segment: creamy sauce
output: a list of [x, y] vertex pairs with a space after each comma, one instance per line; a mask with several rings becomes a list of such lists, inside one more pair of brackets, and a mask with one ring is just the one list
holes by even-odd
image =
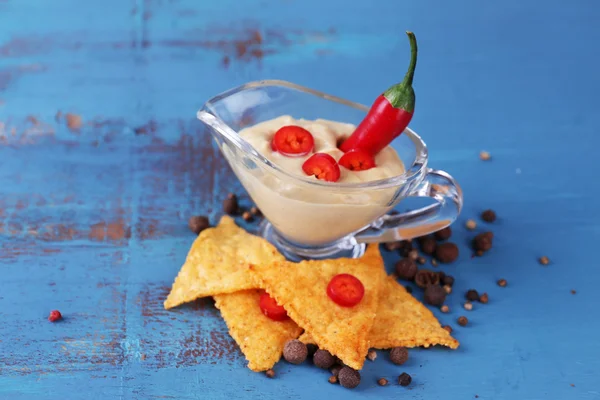
[[[256, 150], [272, 162], [288, 172], [297, 175], [306, 176], [302, 170], [302, 165], [313, 153], [327, 153], [338, 161], [344, 153], [337, 148], [337, 143], [342, 139], [349, 137], [355, 129], [355, 125], [351, 124], [319, 119], [313, 121], [301, 119], [297, 120], [290, 116], [287, 115], [263, 122], [243, 130], [238, 134], [251, 144]], [[376, 167], [365, 171], [352, 171], [340, 166], [341, 176], [337, 183], [348, 183], [372, 181], [404, 174], [404, 166], [394, 149], [388, 146], [375, 156]], [[313, 152], [305, 156], [299, 157], [289, 157], [273, 151], [271, 147], [271, 141], [277, 130], [286, 125], [293, 125], [300, 126], [306, 129], [313, 135], [315, 143]]]
[[[256, 204], [278, 232], [291, 241], [305, 245], [320, 245], [333, 242], [365, 227], [392, 208], [398, 201], [398, 188], [376, 189], [344, 189], [335, 187], [329, 188], [311, 186], [262, 166], [257, 166], [231, 151], [225, 151], [225, 155], [229, 160], [234, 171]], [[327, 153], [337, 160], [344, 154], [336, 148], [338, 141], [349, 136], [354, 131], [355, 125], [319, 119], [312, 121], [302, 119], [298, 120], [286, 115], [244, 129], [238, 134], [266, 158], [289, 173], [301, 177], [307, 177], [302, 170], [302, 163], [317, 151]], [[352, 171], [340, 166], [341, 174], [338, 183], [368, 182], [404, 174], [404, 165], [393, 148], [387, 147], [375, 156], [376, 167], [365, 171]], [[315, 148], [312, 153], [301, 157], [288, 157], [271, 150], [271, 141], [276, 131], [285, 125], [298, 125], [308, 130], [314, 136]]]

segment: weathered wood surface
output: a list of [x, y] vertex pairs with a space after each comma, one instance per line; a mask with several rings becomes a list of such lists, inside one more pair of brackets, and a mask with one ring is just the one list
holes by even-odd
[[[596, 1], [431, 1], [342, 1], [136, 0], [76, 1], [0, 0], [0, 343], [0, 399], [323, 398], [342, 395], [351, 398], [544, 399], [600, 399], [597, 376], [600, 368], [598, 271], [595, 245], [600, 232], [599, 189], [595, 183], [600, 123], [598, 109], [599, 78], [600, 7]], [[185, 224], [189, 215], [207, 213], [215, 220], [220, 214], [220, 200], [228, 193], [242, 190], [194, 114], [208, 97], [246, 81], [267, 78], [285, 79], [365, 103], [403, 75], [407, 61], [406, 28], [417, 32], [421, 53], [415, 85], [419, 101], [413, 126], [428, 142], [433, 166], [449, 170], [463, 186], [467, 206], [453, 236], [462, 249], [459, 263], [443, 268], [458, 278], [449, 302], [452, 312], [439, 318], [453, 326], [462, 346], [456, 353], [440, 350], [414, 351], [407, 366], [395, 367], [381, 354], [375, 363], [368, 363], [359, 389], [351, 392], [327, 383], [327, 374], [308, 366], [277, 365], [277, 380], [250, 372], [209, 299], [167, 313], [161, 303], [193, 239]], [[471, 259], [464, 222], [486, 208], [495, 208], [501, 218], [494, 226], [495, 248], [485, 257]], [[490, 294], [490, 303], [469, 313], [461, 309], [463, 291], [472, 287]], [[393, 381], [402, 370], [413, 374], [412, 388], [378, 387], [375, 379], [384, 376]], [[66, 320], [54, 325], [45, 320], [51, 308], [63, 311]], [[457, 328], [455, 318], [465, 313], [472, 322], [468, 328]], [[480, 149], [490, 150], [493, 160], [484, 164], [477, 158]], [[535, 259], [546, 253], [553, 261], [545, 268]], [[495, 285], [499, 277], [510, 281], [504, 290]], [[387, 254], [390, 268], [397, 256]]]

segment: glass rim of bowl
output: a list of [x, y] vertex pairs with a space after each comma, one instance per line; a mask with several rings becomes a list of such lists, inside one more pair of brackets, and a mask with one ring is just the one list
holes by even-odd
[[[209, 99], [197, 113], [197, 117], [224, 136], [243, 152], [249, 155], [260, 165], [278, 174], [311, 187], [317, 187], [323, 189], [347, 190], [384, 189], [405, 185], [422, 175], [426, 171], [428, 156], [427, 146], [419, 135], [411, 129], [407, 127], [402, 134], [408, 136], [415, 147], [415, 157], [410, 166], [403, 174], [387, 178], [364, 182], [352, 183], [341, 183], [318, 180], [293, 174], [281, 168], [256, 151], [253, 146], [242, 138], [226, 123], [219, 117], [213, 105], [226, 98], [244, 90], [270, 86], [278, 86], [313, 95], [324, 100], [335, 102], [361, 111], [368, 112], [370, 107], [348, 100], [286, 81], [282, 80], [260, 80], [246, 83], [223, 92]], [[210, 115], [214, 121], [207, 121], [205, 114]]]

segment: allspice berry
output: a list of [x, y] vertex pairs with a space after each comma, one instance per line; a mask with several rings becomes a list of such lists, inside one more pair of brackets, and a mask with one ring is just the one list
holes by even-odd
[[313, 356], [313, 361], [314, 365], [320, 368], [325, 369], [329, 369], [335, 364], [336, 360], [334, 356], [326, 350], [318, 349]]
[[425, 288], [424, 297], [424, 301], [428, 304], [436, 306], [439, 306], [443, 304], [446, 298], [447, 293], [446, 293], [445, 289], [438, 285], [430, 285]]
[[473, 289], [471, 289], [466, 292], [465, 297], [467, 300], [472, 302], [475, 301], [479, 300], [479, 295], [477, 291]]
[[237, 197], [235, 194], [230, 193], [227, 197], [223, 202], [223, 210], [226, 214], [231, 215], [235, 215], [239, 213], [239, 209]]
[[401, 365], [405, 363], [408, 359], [409, 355], [408, 350], [404, 347], [396, 347], [391, 349], [390, 354], [390, 359], [393, 363], [397, 365]]
[[408, 373], [404, 372], [398, 376], [398, 383], [402, 386], [408, 386], [412, 382], [412, 378]]
[[436, 259], [443, 263], [452, 263], [458, 258], [459, 254], [459, 250], [456, 244], [449, 242], [438, 245], [435, 253]]
[[493, 210], [489, 209], [487, 210], [485, 210], [481, 215], [481, 217], [483, 221], [491, 223], [495, 221], [496, 219], [496, 214]]
[[417, 273], [418, 269], [415, 261], [409, 258], [403, 258], [396, 263], [395, 267], [396, 273], [400, 279], [405, 280], [412, 281]]
[[208, 217], [206, 216], [192, 216], [188, 221], [188, 226], [193, 233], [198, 234], [204, 230], [210, 227], [210, 223]]
[[307, 345], [296, 339], [286, 342], [284, 347], [283, 354], [285, 360], [293, 364], [300, 364], [306, 360], [308, 353]]
[[473, 239], [473, 247], [475, 251], [478, 251], [485, 252], [491, 249], [492, 248], [492, 244], [493, 234], [490, 232], [487, 232], [479, 234]]
[[452, 231], [450, 227], [446, 227], [434, 233], [435, 240], [436, 239], [440, 241], [446, 240], [450, 238], [452, 234]]
[[359, 372], [349, 367], [345, 366], [340, 371], [338, 375], [338, 380], [341, 386], [351, 389], [357, 387], [360, 383], [361, 377]]
[[425, 254], [430, 255], [434, 254], [437, 244], [436, 240], [431, 236], [428, 236], [424, 237], [419, 240], [421, 251]]

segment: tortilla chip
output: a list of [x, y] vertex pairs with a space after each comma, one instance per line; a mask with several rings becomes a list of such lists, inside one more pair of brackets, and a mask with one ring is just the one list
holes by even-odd
[[[251, 270], [255, 271], [260, 280], [261, 284], [272, 297], [285, 308], [289, 316], [312, 336], [321, 349], [325, 349], [338, 357], [347, 365], [355, 369], [361, 369], [369, 348], [367, 336], [373, 324], [378, 302], [379, 289], [383, 273], [383, 264], [378, 245], [371, 245], [362, 259], [313, 260], [297, 263], [278, 261], [269, 266], [261, 265], [252, 265]], [[326, 293], [326, 288], [332, 277], [341, 273], [350, 273], [361, 281], [365, 289], [365, 295], [359, 304], [350, 308], [342, 307], [333, 302]]]
[[[427, 347], [434, 345], [443, 345], [455, 349], [459, 346], [459, 342], [452, 338], [448, 332], [442, 328], [440, 324], [431, 311], [411, 295], [391, 277], [385, 277], [379, 295], [379, 304], [375, 321], [368, 337], [371, 348], [386, 349], [396, 347], [416, 347], [420, 346]], [[306, 344], [317, 344], [309, 333], [305, 332], [298, 339]]]
[[297, 339], [300, 340], [302, 343], [307, 344], [312, 344], [316, 345], [316, 343], [310, 334], [306, 332], [305, 332]]
[[379, 298], [379, 303], [376, 320], [369, 334], [369, 339], [373, 348], [386, 349], [400, 346], [407, 347], [442, 345], [455, 349], [459, 346], [459, 342], [453, 338], [446, 330], [442, 328], [439, 322], [430, 310], [410, 294], [393, 278], [388, 276], [383, 280]]
[[258, 288], [248, 268], [249, 264], [268, 264], [274, 261], [282, 261], [286, 259], [272, 245], [262, 238], [250, 234], [237, 226], [231, 217], [224, 216], [216, 227], [204, 230], [194, 242], [182, 267], [164, 304], [165, 309], [169, 309], [184, 303], [203, 297], [226, 293], [231, 293], [241, 290]]
[[261, 311], [259, 305], [260, 290], [246, 290], [228, 294], [222, 294], [214, 296], [216, 306], [219, 310], [228, 327], [230, 334], [239, 346], [248, 361], [248, 367], [252, 370], [257, 372], [269, 370], [281, 357], [285, 343], [289, 340], [296, 339], [303, 330], [290, 319], [283, 321], [274, 321], [264, 315]]

